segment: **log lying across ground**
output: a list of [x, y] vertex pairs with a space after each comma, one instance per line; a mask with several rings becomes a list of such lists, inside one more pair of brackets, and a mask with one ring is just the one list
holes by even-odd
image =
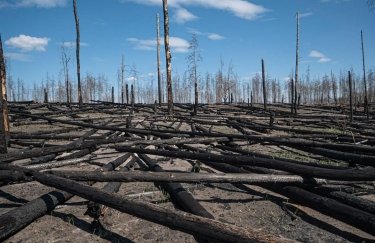
[[[173, 182], [165, 183], [158, 183], [154, 181], [155, 185], [161, 188], [167, 192], [170, 196], [171, 200], [176, 206], [184, 211], [203, 217], [211, 219], [214, 219], [214, 216], [210, 213], [187, 191], [185, 189], [180, 183]], [[146, 163], [149, 168], [154, 171], [161, 173], [165, 173], [164, 171], [154, 160], [143, 154], [136, 155], [141, 160], [138, 162], [142, 162]], [[203, 238], [199, 235], [194, 234], [194, 238], [195, 238], [197, 242], [211, 242], [209, 239]]]
[[261, 174], [237, 173], [218, 174], [174, 172], [142, 172], [138, 171], [128, 172], [105, 172], [83, 171], [69, 171], [65, 170], [61, 171], [51, 170], [47, 173], [78, 181], [116, 182], [133, 182], [137, 181], [142, 182], [172, 182], [195, 183], [238, 183], [261, 184], [282, 184], [295, 183], [302, 184], [300, 183], [315, 184], [327, 184], [331, 182], [324, 179], [302, 178], [304, 177], [293, 175], [267, 175]]
[[52, 162], [44, 163], [43, 164], [29, 165], [25, 166], [25, 168], [30, 169], [42, 170], [54, 168], [61, 167], [69, 165], [72, 165], [84, 162], [90, 161], [94, 156], [92, 155], [90, 156], [81, 158], [64, 160]]
[[375, 180], [375, 168], [370, 167], [362, 169], [341, 169], [337, 170], [333, 169], [319, 168], [306, 165], [296, 164], [283, 161], [261, 158], [244, 156], [224, 155], [219, 155], [211, 153], [196, 153], [184, 151], [173, 151], [159, 150], [145, 149], [130, 147], [116, 147], [116, 150], [123, 152], [129, 152], [143, 154], [148, 154], [187, 159], [194, 159], [202, 161], [202, 162], [207, 161], [211, 163], [225, 163], [233, 165], [251, 165], [274, 169], [290, 172], [298, 175], [316, 178], [351, 181], [371, 181]]
[[356, 208], [350, 206], [330, 198], [324, 197], [300, 188], [292, 186], [284, 187], [284, 191], [293, 199], [308, 206], [333, 216], [341, 220], [365, 231], [371, 234], [374, 234], [375, 224], [375, 215], [369, 213]]
[[48, 186], [51, 186], [68, 192], [89, 200], [102, 204], [120, 211], [126, 213], [178, 230], [191, 234], [199, 235], [205, 238], [221, 241], [230, 242], [288, 242], [289, 240], [280, 238], [266, 234], [260, 231], [247, 228], [246, 229], [224, 223], [214, 220], [205, 218], [184, 212], [176, 211], [171, 211], [153, 204], [149, 203], [135, 201], [123, 198], [114, 194], [108, 193], [101, 190], [59, 177], [36, 172], [31, 173], [36, 180]]
[[[98, 223], [100, 223], [100, 218], [106, 216], [104, 215], [105, 207], [105, 206], [99, 204], [91, 201], [88, 204], [86, 213], [84, 214], [87, 214], [95, 220], [93, 221], [99, 221]], [[119, 190], [122, 183], [120, 182], [109, 182], [101, 189], [103, 190], [110, 193], [117, 193]], [[118, 170], [126, 172], [130, 171], [130, 168], [133, 167], [133, 166], [136, 161], [137, 160], [133, 157], [127, 164]], [[124, 159], [128, 156], [126, 155], [127, 156], [122, 159]]]
[[[7, 212], [7, 213], [0, 215], [0, 241], [5, 239], [9, 237], [28, 225], [36, 219], [44, 215], [48, 212], [52, 210], [58, 205], [63, 203], [73, 197], [74, 195], [65, 191], [56, 190], [45, 194], [40, 197], [29, 202], [20, 207]], [[100, 170], [107, 171], [114, 170], [118, 166], [124, 162], [128, 157], [129, 159], [130, 154], [126, 154], [107, 164], [101, 167]], [[20, 167], [9, 165], [9, 164], [0, 163], [3, 169], [26, 172], [31, 170]]]
[[324, 188], [319, 187], [314, 190], [313, 191], [324, 196], [326, 196], [351, 206], [362, 210], [372, 214], [375, 215], [375, 202], [367, 199], [361, 198], [352, 194], [351, 194], [341, 191], [328, 190]]
[[[156, 183], [157, 186], [159, 186], [168, 192], [171, 197], [172, 201], [183, 210], [190, 213], [204, 217], [214, 219], [214, 216], [207, 211], [189, 192], [185, 190], [183, 186], [179, 183], [173, 182], [175, 183]], [[153, 174], [156, 173], [161, 174], [166, 173], [157, 163], [146, 155], [142, 154], [138, 154], [139, 158], [147, 164], [151, 170], [155, 171], [157, 172], [148, 172]], [[157, 180], [149, 180], [155, 182]]]

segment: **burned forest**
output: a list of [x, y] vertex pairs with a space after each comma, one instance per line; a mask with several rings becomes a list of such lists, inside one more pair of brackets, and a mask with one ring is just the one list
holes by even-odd
[[[359, 68], [350, 68], [315, 77], [302, 61], [305, 29], [304, 18], [312, 14], [296, 12], [293, 21], [293, 61], [289, 66], [293, 70], [285, 80], [273, 79], [268, 72], [272, 67], [266, 57], [256, 61], [258, 70], [251, 78], [244, 80], [236, 73], [236, 65], [221, 58], [216, 72], [201, 74], [206, 52], [200, 46], [201, 36], [218, 40], [221, 36], [197, 31], [193, 32], [183, 57], [175, 55], [176, 38], [170, 25], [175, 19], [175, 11], [183, 11], [182, 6], [171, 0], [160, 0], [158, 6], [161, 11], [152, 16], [152, 28], [155, 38], [151, 46], [155, 54], [152, 62], [156, 74], [146, 82], [140, 82], [141, 76], [126, 54], [120, 53], [115, 82], [111, 82], [105, 74], [84, 73], [86, 61], [82, 54], [87, 46], [87, 31], [81, 24], [86, 22], [82, 1], [72, 0], [67, 2], [75, 41], [59, 45], [58, 60], [61, 70], [57, 79], [48, 73], [43, 82], [29, 83], [18, 78], [15, 82], [12, 74], [18, 63], [11, 61], [5, 47], [11, 42], [0, 39], [0, 127], [0, 242], [375, 242], [375, 64], [366, 60], [371, 60], [373, 53], [367, 51], [372, 36], [360, 28], [356, 34]], [[175, 59], [185, 61], [187, 70], [181, 75], [173, 69]], [[326, 64], [331, 59], [313, 50], [309, 55]], [[373, 11], [373, 1], [363, 1], [369, 12]]]

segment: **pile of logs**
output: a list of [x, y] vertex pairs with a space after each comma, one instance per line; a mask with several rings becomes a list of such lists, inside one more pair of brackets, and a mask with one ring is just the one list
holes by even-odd
[[[0, 186], [35, 181], [55, 189], [19, 207], [0, 215], [0, 240], [7, 239], [28, 225], [76, 195], [90, 201], [87, 212], [98, 223], [103, 216], [103, 210], [107, 207], [193, 235], [197, 241], [224, 242], [288, 242], [292, 240], [247, 227], [246, 229], [216, 220], [214, 215], [205, 209], [181, 183], [207, 184], [216, 183], [250, 184], [260, 186], [283, 195], [289, 200], [312, 208], [374, 236], [375, 222], [375, 202], [359, 197], [356, 192], [373, 193], [375, 177], [375, 129], [372, 112], [368, 120], [362, 113], [353, 114], [354, 122], [349, 122], [348, 117], [325, 107], [301, 107], [298, 116], [289, 116], [288, 106], [270, 104], [267, 111], [255, 105], [199, 105], [197, 113], [191, 116], [193, 105], [175, 104], [173, 117], [169, 116], [167, 106], [134, 104], [130, 105], [96, 101], [82, 106], [47, 103], [8, 103], [11, 127], [15, 130], [10, 133], [8, 152], [0, 155]], [[135, 182], [152, 182], [169, 195], [172, 202], [178, 209], [172, 210], [150, 203], [132, 200], [117, 194], [122, 183]], [[117, 156], [94, 171], [72, 169], [76, 164], [92, 162], [100, 148], [115, 151]], [[176, 158], [193, 163], [191, 171], [167, 171], [158, 163], [161, 158], [172, 161]], [[102, 189], [91, 186], [96, 182], [108, 182]], [[24, 126], [42, 127], [35, 130], [21, 130]], [[144, 171], [132, 170], [137, 163]]]

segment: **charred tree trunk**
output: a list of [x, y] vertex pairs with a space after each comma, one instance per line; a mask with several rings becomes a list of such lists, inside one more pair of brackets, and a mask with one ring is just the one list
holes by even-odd
[[135, 103], [135, 100], [134, 87], [135, 86], [131, 85], [131, 105], [134, 110]]
[[289, 186], [284, 188], [287, 194], [294, 199], [320, 211], [322, 211], [337, 218], [341, 220], [365, 231], [373, 235], [373, 230], [375, 227], [375, 216], [371, 214], [344, 204], [332, 199], [320, 196], [303, 189], [296, 187]]
[[111, 99], [112, 103], [115, 103], [114, 91], [114, 87], [112, 85], [111, 94]]
[[353, 94], [352, 87], [352, 78], [350, 70], [348, 73], [349, 90], [349, 99], [350, 105], [349, 103], [350, 107], [350, 122], [353, 122], [353, 105], [352, 92]]
[[267, 93], [266, 86], [265, 69], [264, 61], [263, 59], [261, 60], [262, 66], [262, 77], [263, 89], [263, 93], [264, 107], [265, 112], [267, 109]]
[[[174, 184], [181, 183], [237, 183], [260, 184], [285, 184], [292, 183], [301, 184], [305, 183], [314, 184], [325, 184], [330, 182], [324, 179], [305, 178], [301, 176], [293, 175], [273, 175], [255, 174], [241, 173], [211, 174], [197, 173], [175, 172], [164, 172], [158, 165], [159, 170], [151, 166], [157, 166], [155, 162], [150, 166], [154, 172], [144, 172], [140, 171], [126, 172], [104, 172], [82, 171], [50, 170], [49, 173], [55, 175], [78, 181], [114, 182], [133, 182], [137, 181], [142, 182], [166, 182]], [[141, 158], [146, 155], [139, 155]]]
[[163, 0], [163, 4], [164, 22], [164, 38], [165, 50], [166, 60], [167, 78], [168, 108], [168, 115], [172, 116], [173, 114], [173, 102], [172, 83], [172, 76], [171, 78], [172, 73], [171, 58], [172, 60], [171, 53], [169, 43], [169, 26], [168, 5], [168, 0]]
[[129, 91], [128, 84], [126, 84], [126, 104], [129, 104]]
[[[168, 192], [175, 203], [181, 208], [185, 211], [204, 217], [213, 219], [214, 217], [206, 210], [201, 205], [190, 193], [185, 190], [181, 184], [177, 183], [159, 183], [158, 186], [162, 187]], [[165, 173], [163, 169], [155, 162], [146, 155], [142, 154], [137, 155], [154, 171], [157, 172]]]
[[292, 77], [291, 82], [291, 94], [290, 92], [291, 100], [291, 113], [293, 116], [294, 112], [294, 80]]
[[299, 13], [298, 11], [296, 16], [297, 20], [297, 26], [296, 43], [296, 64], [295, 77], [294, 94], [294, 114], [297, 115], [297, 95], [298, 91], [297, 90], [298, 86], [299, 70], [299, 28], [300, 30], [299, 23]]
[[158, 96], [159, 106], [161, 106], [162, 102], [162, 94], [161, 79], [160, 62], [160, 23], [159, 14], [157, 14], [157, 28], [156, 26], [157, 34], [157, 68], [158, 86]]
[[1, 81], [0, 88], [0, 96], [1, 94], [0, 101], [0, 133], [1, 131], [0, 138], [0, 153], [7, 153], [7, 149], [9, 142], [10, 134], [9, 117], [7, 104], [6, 85], [6, 69], [4, 56], [2, 44], [1, 35], [0, 36], [0, 83]]
[[369, 119], [369, 112], [368, 101], [367, 84], [366, 77], [365, 60], [364, 48], [363, 37], [363, 33], [361, 29], [361, 39], [362, 55], [363, 73], [364, 91], [364, 112], [367, 116], [367, 119]]
[[48, 104], [48, 93], [46, 89], [44, 89], [44, 103]]
[[[195, 95], [194, 110], [194, 115], [197, 115], [198, 103], [199, 103], [198, 100], [198, 86], [196, 74], [195, 75], [195, 81], [194, 85]], [[195, 71], [196, 73], [196, 68]]]
[[80, 39], [79, 20], [77, 10], [77, 0], [73, 0], [74, 15], [75, 19], [76, 29], [76, 53], [77, 71], [77, 75], [78, 93], [78, 101], [80, 108], [83, 104], [82, 93], [81, 87], [80, 72]]

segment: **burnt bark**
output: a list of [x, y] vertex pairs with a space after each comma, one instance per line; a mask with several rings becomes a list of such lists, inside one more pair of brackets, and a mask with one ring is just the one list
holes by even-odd
[[82, 93], [81, 88], [80, 66], [80, 37], [79, 20], [77, 10], [77, 0], [73, 0], [74, 15], [75, 19], [76, 33], [76, 54], [77, 72], [77, 76], [78, 94], [78, 102], [80, 107], [84, 106], [83, 105]]

